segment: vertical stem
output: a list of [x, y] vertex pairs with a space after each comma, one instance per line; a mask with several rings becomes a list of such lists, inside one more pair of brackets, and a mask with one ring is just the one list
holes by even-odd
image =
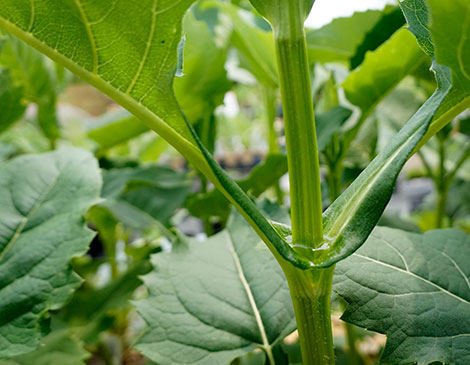
[[274, 29], [284, 117], [288, 159], [290, 188], [293, 241], [312, 248], [319, 247], [323, 239], [321, 193], [319, 165], [310, 76], [301, 6], [298, 1], [287, 1], [284, 7], [289, 13], [284, 15], [284, 21], [273, 25]]
[[[280, 2], [278, 11], [281, 16], [277, 16], [278, 22], [273, 24], [280, 81], [285, 127], [289, 172], [291, 205], [292, 241], [313, 249], [319, 247], [323, 241], [321, 192], [319, 162], [309, 68], [303, 24], [305, 11], [303, 2], [290, 0]], [[331, 327], [330, 301], [334, 268], [309, 270], [303, 271], [286, 263], [282, 265], [288, 282], [297, 322], [303, 364], [322, 365], [334, 364], [334, 352]]]
[[290, 292], [293, 301], [299, 335], [299, 340], [302, 356], [302, 364], [317, 365], [329, 365], [335, 363], [331, 322], [330, 306], [332, 281], [334, 270], [334, 266], [327, 269], [317, 269], [305, 271], [292, 268], [284, 269], [289, 284]]

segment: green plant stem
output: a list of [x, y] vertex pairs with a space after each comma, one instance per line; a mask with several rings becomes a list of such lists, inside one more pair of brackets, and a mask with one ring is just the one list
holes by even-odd
[[[295, 1], [282, 2], [282, 16], [278, 17], [279, 23], [273, 24], [280, 81], [285, 127], [289, 171], [292, 227], [292, 242], [313, 249], [318, 248], [323, 242], [322, 207], [319, 162], [309, 67], [307, 54], [301, 2]], [[323, 269], [301, 270], [281, 261], [289, 286], [297, 323], [303, 364], [322, 365], [335, 364], [331, 326], [330, 303], [334, 267]]]
[[289, 285], [291, 297], [293, 301], [299, 335], [299, 340], [302, 356], [302, 363], [312, 365], [325, 365], [334, 364], [335, 360], [334, 353], [331, 323], [330, 306], [332, 281], [334, 270], [334, 266], [327, 269], [316, 269], [305, 271], [292, 267], [284, 269]]
[[274, 24], [276, 51], [278, 62], [285, 127], [289, 172], [293, 242], [312, 248], [319, 247], [323, 240], [321, 192], [318, 152], [315, 125], [306, 42], [300, 5], [297, 1], [288, 1], [284, 6], [287, 13], [279, 24]]

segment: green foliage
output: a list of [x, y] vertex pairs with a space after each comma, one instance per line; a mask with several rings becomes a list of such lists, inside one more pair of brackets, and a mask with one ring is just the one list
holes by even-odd
[[390, 35], [390, 28], [384, 28], [381, 22], [393, 12], [391, 7], [387, 7], [384, 11], [374, 10], [354, 13], [351, 17], [339, 18], [335, 19], [330, 23], [318, 29], [307, 29], [306, 36], [309, 58], [311, 62], [339, 62], [356, 67], [361, 63], [366, 51], [373, 50], [383, 42], [375, 44], [374, 36], [385, 37], [385, 41]]
[[230, 219], [227, 229], [203, 242], [182, 237], [171, 253], [155, 255], [152, 261], [155, 267], [154, 272], [142, 277], [149, 291], [149, 297], [136, 303], [139, 312], [149, 325], [148, 331], [140, 340], [136, 347], [152, 360], [162, 364], [222, 364], [260, 347], [272, 358], [272, 347], [295, 329], [295, 320], [287, 283], [280, 267], [269, 251], [252, 229], [239, 214], [234, 214]]
[[[246, 178], [237, 181], [238, 185], [246, 192], [253, 197], [258, 197], [282, 177], [287, 173], [287, 158], [284, 154], [278, 153], [270, 153], [263, 162], [253, 168], [250, 173]], [[230, 212], [230, 206], [229, 202], [219, 190], [213, 190], [207, 193], [195, 194], [188, 199], [186, 206], [192, 215], [199, 217], [210, 217], [214, 216], [221, 217], [224, 222], [227, 219]]]
[[45, 136], [53, 143], [60, 136], [59, 126], [55, 110], [56, 101], [58, 92], [62, 89], [67, 80], [62, 69], [54, 65], [39, 52], [16, 38], [10, 36], [6, 38], [6, 43], [4, 51], [0, 54], [0, 65], [8, 69], [15, 84], [22, 89], [24, 102], [33, 103], [37, 104], [37, 120]]
[[407, 233], [387, 228], [377, 228], [364, 246], [350, 257], [338, 264], [334, 282], [334, 290], [348, 301], [349, 305], [342, 318], [347, 321], [366, 328], [386, 334], [388, 339], [382, 357], [382, 363], [399, 364], [411, 363], [426, 364], [437, 360], [447, 364], [466, 364], [470, 359], [470, 340], [468, 334], [470, 330], [470, 273], [468, 265], [470, 254], [470, 237], [459, 230], [437, 230], [422, 234]]
[[348, 76], [343, 85], [347, 99], [352, 103], [360, 108], [362, 113], [362, 120], [369, 116], [375, 106], [406, 76], [411, 73], [413, 69], [421, 65], [427, 57], [419, 48], [414, 37], [405, 29], [400, 29], [393, 36], [373, 52], [367, 54], [362, 65]]
[[42, 335], [47, 329], [46, 322], [48, 311], [60, 308], [80, 284], [80, 279], [71, 269], [69, 262], [72, 257], [84, 254], [93, 236], [93, 232], [85, 227], [83, 216], [90, 206], [97, 203], [101, 185], [101, 178], [97, 164], [91, 154], [77, 149], [64, 149], [58, 151], [36, 156], [23, 156], [4, 163], [0, 168], [0, 184], [2, 188], [0, 196], [0, 212], [2, 217], [0, 227], [0, 310], [2, 314], [0, 324], [0, 357], [15, 356], [32, 350], [39, 346]]
[[45, 337], [41, 342], [41, 346], [36, 350], [23, 355], [17, 356], [9, 360], [0, 360], [0, 365], [47, 365], [59, 363], [65, 365], [86, 365], [85, 360], [91, 355], [86, 351], [84, 350], [82, 344], [65, 330], [57, 330]]
[[151, 165], [144, 167], [114, 169], [103, 171], [103, 190], [102, 195], [105, 200], [100, 206], [108, 208], [115, 217], [129, 227], [137, 229], [144, 229], [154, 226], [158, 221], [162, 224], [168, 224], [170, 218], [176, 209], [181, 206], [189, 194], [190, 182], [186, 174], [176, 172], [166, 166]]
[[25, 106], [22, 102], [23, 94], [23, 90], [21, 86], [15, 84], [8, 69], [0, 67], [0, 108], [1, 112], [0, 117], [0, 132], [5, 130], [20, 117], [22, 116], [25, 110]]
[[450, 119], [454, 118], [470, 106], [470, 79], [466, 66], [470, 61], [470, 54], [468, 50], [468, 29], [470, 8], [468, 3], [464, 0], [454, 1], [450, 7], [444, 7], [441, 2], [430, 0], [404, 0], [400, 3], [409, 24], [410, 30], [414, 33], [423, 49], [429, 54], [435, 55], [436, 61], [441, 64], [448, 66], [452, 71], [452, 88], [436, 114], [424, 142], [446, 125]]
[[141, 123], [138, 118], [137, 118], [126, 111], [120, 110], [120, 111], [108, 113], [94, 120], [88, 124], [87, 136], [91, 139], [98, 143], [99, 147], [105, 150], [130, 140], [149, 130], [147, 126]]
[[[84, 4], [80, 1], [53, 3], [43, 0], [35, 3], [35, 7], [31, 8], [28, 1], [11, 1], [7, 0], [0, 5], [0, 25], [20, 38], [27, 41], [42, 52], [66, 66], [86, 81], [102, 90], [121, 104], [171, 143], [184, 155], [196, 165], [205, 165], [181, 114], [172, 89], [173, 80], [177, 66], [177, 48], [181, 38], [181, 22], [185, 12], [194, 0], [185, 0], [172, 7], [160, 2], [120, 3], [112, 4], [102, 1]], [[61, 32], [46, 32], [44, 26], [48, 23], [55, 24], [56, 29], [66, 30]], [[137, 18], [140, 25], [136, 27]], [[150, 9], [149, 13], [142, 9]]]

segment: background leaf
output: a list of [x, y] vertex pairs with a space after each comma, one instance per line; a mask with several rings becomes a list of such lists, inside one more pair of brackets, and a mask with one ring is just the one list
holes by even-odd
[[447, 364], [467, 364], [470, 360], [470, 271], [468, 263], [470, 256], [470, 237], [459, 230], [441, 230], [431, 231], [421, 235], [387, 228], [377, 228], [363, 247], [350, 257], [337, 265], [334, 280], [334, 290], [350, 304], [341, 319], [359, 326], [386, 334], [388, 338], [382, 357], [382, 363], [399, 364], [412, 363], [427, 364], [437, 360]]
[[153, 256], [154, 271], [143, 278], [149, 290], [149, 297], [136, 303], [139, 312], [149, 325], [149, 329], [136, 347], [152, 360], [162, 364], [222, 364], [257, 348], [263, 348], [269, 352], [272, 346], [295, 329], [295, 320], [287, 283], [280, 267], [267, 248], [241, 216], [234, 213], [229, 223], [227, 229], [203, 242], [183, 239], [170, 253]]
[[101, 187], [101, 178], [97, 163], [90, 153], [77, 149], [63, 149], [58, 151], [41, 155], [22, 156], [5, 163], [0, 167], [0, 312], [0, 357], [18, 355], [36, 348], [45, 328], [41, 328], [48, 311], [60, 308], [80, 284], [80, 279], [72, 272], [69, 262], [71, 258], [85, 253], [94, 233], [85, 227], [83, 216], [90, 206], [97, 203]]

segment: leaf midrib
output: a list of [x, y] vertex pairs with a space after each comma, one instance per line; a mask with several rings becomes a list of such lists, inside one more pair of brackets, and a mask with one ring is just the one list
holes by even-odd
[[272, 351], [263, 322], [260, 311], [259, 311], [253, 294], [244, 273], [243, 268], [236, 252], [233, 242], [232, 238], [229, 233], [228, 237], [229, 249], [236, 267], [240, 280], [246, 293], [256, 321], [258, 326], [263, 344], [263, 347], [268, 355], [268, 357], [272, 357]]

